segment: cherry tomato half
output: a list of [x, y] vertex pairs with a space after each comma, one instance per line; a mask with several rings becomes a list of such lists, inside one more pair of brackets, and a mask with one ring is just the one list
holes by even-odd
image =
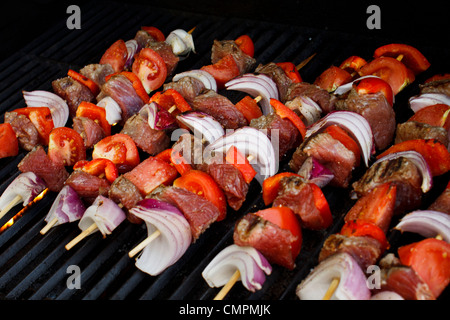
[[52, 130], [49, 136], [48, 155], [53, 162], [66, 166], [72, 166], [78, 161], [86, 159], [86, 150], [84, 145], [84, 141], [80, 134], [73, 129], [66, 127], [59, 127]]
[[149, 48], [144, 48], [136, 56], [132, 66], [132, 72], [137, 75], [141, 82], [147, 93], [149, 93], [157, 89], [162, 86], [166, 79], [167, 75], [167, 68], [165, 63], [161, 56], [156, 52]]

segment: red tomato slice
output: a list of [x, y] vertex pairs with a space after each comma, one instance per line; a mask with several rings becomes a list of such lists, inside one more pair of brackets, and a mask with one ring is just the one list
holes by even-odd
[[[376, 58], [384, 56], [387, 57], [392, 57], [396, 59], [400, 59], [402, 63], [406, 65], [406, 67], [412, 70], [415, 75], [416, 75], [428, 69], [431, 65], [424, 55], [417, 49], [409, 45], [403, 44], [394, 43], [392, 44], [385, 45], [376, 49], [374, 53], [374, 57]], [[398, 57], [401, 56], [401, 59]]]
[[262, 188], [263, 198], [265, 205], [267, 206], [272, 203], [275, 199], [277, 197], [280, 186], [280, 180], [285, 177], [296, 176], [300, 177], [301, 176], [297, 174], [292, 172], [283, 172], [276, 174], [264, 180]]
[[123, 40], [119, 39], [110, 46], [105, 52], [101, 58], [99, 64], [109, 64], [113, 68], [114, 72], [120, 72], [124, 69], [127, 59], [128, 51], [125, 43]]
[[271, 106], [273, 107], [275, 111], [280, 117], [284, 119], [285, 118], [289, 119], [299, 131], [302, 137], [303, 140], [306, 134], [306, 127], [305, 125], [299, 116], [293, 111], [284, 105], [284, 104], [277, 100], [272, 98], [270, 101]]
[[354, 86], [358, 94], [371, 94], [379, 92], [382, 92], [389, 104], [393, 107], [394, 99], [394, 94], [391, 87], [389, 83], [382, 79], [378, 78], [366, 78], [359, 81], [355, 82]]
[[103, 158], [99, 158], [89, 161], [85, 160], [77, 161], [73, 167], [74, 170], [81, 170], [90, 174], [96, 176], [103, 178], [104, 177], [112, 184], [118, 176], [118, 171], [116, 166], [111, 160]]
[[260, 108], [255, 100], [249, 96], [246, 96], [238, 102], [235, 106], [244, 116], [248, 122], [249, 124], [253, 118], [254, 119], [258, 118], [262, 116], [262, 112]]
[[158, 42], [160, 42], [165, 41], [165, 37], [162, 31], [159, 29], [153, 26], [142, 26], [141, 29], [145, 31], [151, 36]]
[[226, 162], [233, 165], [235, 167], [240, 171], [244, 178], [244, 179], [248, 185], [253, 179], [256, 175], [257, 172], [255, 170], [249, 162], [247, 158], [240, 153], [238, 149], [234, 146], [231, 146], [228, 150], [226, 154]]
[[282, 229], [290, 231], [296, 240], [291, 243], [292, 251], [292, 256], [296, 257], [300, 252], [302, 241], [302, 234], [301, 227], [299, 221], [297, 217], [291, 209], [286, 207], [273, 207], [258, 211], [254, 214], [265, 220], [269, 221]]
[[54, 127], [54, 125], [50, 109], [47, 107], [27, 107], [25, 108], [14, 109], [15, 113], [26, 115], [36, 128], [39, 134], [41, 140], [44, 145], [48, 145], [49, 141], [49, 135]]
[[353, 76], [354, 73], [357, 72], [356, 73], [360, 70], [362, 66], [364, 66], [367, 62], [366, 60], [358, 56], [350, 56], [350, 57], [343, 61], [339, 67], [339, 68], [343, 69]]
[[154, 157], [161, 159], [174, 166], [177, 171], [180, 175], [182, 175], [193, 169], [191, 165], [186, 161], [180, 153], [175, 150], [174, 151], [171, 147], [161, 152]]
[[329, 92], [333, 92], [340, 86], [344, 84], [348, 83], [353, 79], [350, 73], [343, 69], [335, 66], [332, 66], [327, 69], [315, 80], [314, 84], [325, 90]]
[[247, 35], [241, 35], [234, 41], [243, 52], [251, 57], [254, 57], [254, 44], [251, 38]]
[[196, 170], [190, 170], [180, 177], [173, 182], [173, 186], [185, 189], [197, 194], [205, 198], [215, 205], [219, 210], [220, 214], [217, 220], [218, 221], [225, 219], [227, 211], [226, 197], [222, 189], [218, 185], [212, 177], [208, 174], [202, 171]]
[[140, 160], [138, 149], [135, 143], [131, 138], [131, 137], [125, 134], [118, 133], [107, 137], [101, 140], [96, 144], [94, 146], [92, 157], [93, 159], [100, 158], [105, 158], [111, 160], [117, 167], [120, 173], [126, 172], [134, 168], [139, 164]]
[[361, 154], [359, 146], [355, 141], [346, 131], [337, 125], [332, 125], [328, 127], [323, 131], [329, 134], [335, 139], [341, 142], [346, 148], [354, 153], [356, 161], [355, 166], [359, 166], [361, 157]]
[[101, 126], [105, 134], [105, 135], [109, 136], [111, 133], [111, 126], [106, 118], [106, 111], [105, 109], [94, 104], [86, 101], [82, 101], [79, 105], [76, 112], [76, 117], [84, 117], [89, 118], [93, 120]]
[[214, 64], [205, 66], [204, 65], [201, 69], [208, 72], [213, 76], [217, 83], [218, 89], [223, 89], [226, 82], [240, 75], [240, 71], [238, 66], [234, 58], [230, 55], [226, 55], [220, 60]]
[[360, 76], [373, 75], [377, 76], [384, 80], [390, 84], [394, 95], [398, 94], [401, 90], [409, 84], [413, 82], [415, 78], [414, 74], [401, 62], [391, 57], [380, 57], [373, 60], [362, 67], [359, 72]]
[[449, 118], [450, 110], [450, 106], [443, 104], [438, 104], [434, 105], [428, 106], [417, 111], [408, 121], [414, 121], [428, 124], [434, 126], [438, 126], [442, 127], [448, 131], [450, 128], [450, 116]]
[[377, 226], [377, 225], [367, 221], [359, 220], [350, 220], [345, 223], [340, 232], [341, 235], [344, 235], [349, 237], [353, 236], [357, 237], [360, 236], [367, 236], [376, 239], [381, 245], [383, 251], [389, 248], [389, 245], [385, 234], [382, 229]]
[[4, 123], [0, 124], [0, 158], [2, 158], [14, 156], [18, 155], [19, 149], [19, 145], [18, 140], [14, 131], [12, 127], [9, 123]]
[[84, 145], [84, 141], [80, 134], [73, 129], [66, 127], [59, 127], [52, 130], [49, 136], [48, 155], [51, 160], [55, 163], [60, 164], [66, 166], [72, 166], [78, 161], [86, 159], [86, 150]]
[[295, 65], [291, 62], [280, 62], [275, 64], [282, 68], [286, 75], [295, 83], [299, 83], [303, 81], [301, 76]]
[[135, 58], [132, 67], [132, 72], [137, 75], [141, 82], [147, 93], [149, 93], [161, 87], [165, 81], [167, 76], [167, 68], [165, 63], [161, 56], [156, 52], [149, 48], [143, 48]]
[[428, 285], [430, 289], [437, 298], [450, 282], [450, 244], [445, 242], [446, 241], [430, 238], [412, 244], [401, 247], [398, 249], [398, 253], [401, 263], [412, 268]]

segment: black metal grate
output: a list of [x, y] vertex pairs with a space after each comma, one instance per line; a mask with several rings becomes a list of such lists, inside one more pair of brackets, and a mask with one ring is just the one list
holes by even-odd
[[[177, 263], [157, 277], [152, 277], [138, 270], [128, 255], [128, 251], [147, 236], [145, 225], [133, 225], [125, 221], [104, 240], [98, 232], [68, 251], [63, 247], [80, 232], [76, 223], [62, 225], [52, 229], [43, 237], [39, 232], [45, 224], [43, 220], [57, 194], [49, 193], [41, 200], [30, 207], [7, 229], [0, 234], [0, 298], [9, 300], [124, 299], [177, 299], [210, 300], [218, 290], [209, 288], [200, 273], [217, 253], [232, 242], [234, 222], [245, 213], [264, 207], [258, 185], [252, 184], [247, 201], [239, 212], [229, 212], [227, 219], [210, 227]], [[4, 122], [4, 112], [24, 106], [22, 90], [51, 90], [51, 81], [65, 75], [69, 68], [79, 69], [87, 64], [97, 62], [105, 50], [117, 39], [130, 39], [142, 25], [155, 25], [166, 34], [177, 28], [188, 30], [196, 26], [194, 36], [197, 53], [179, 64], [177, 71], [195, 69], [210, 63], [210, 50], [214, 39], [233, 39], [242, 34], [247, 33], [255, 41], [255, 55], [259, 63], [286, 61], [297, 63], [317, 52], [317, 56], [300, 72], [305, 81], [311, 82], [330, 65], [339, 63], [352, 54], [370, 58], [374, 49], [390, 40], [359, 36], [305, 27], [297, 27], [251, 20], [227, 19], [144, 6], [97, 2], [91, 2], [82, 7], [83, 21], [81, 30], [67, 30], [64, 20], [0, 64], [0, 121]], [[233, 299], [272, 299], [295, 300], [295, 288], [316, 263], [319, 250], [325, 238], [341, 226], [341, 218], [353, 203], [348, 198], [349, 191], [326, 187], [325, 192], [336, 221], [331, 229], [321, 232], [304, 230], [303, 248], [293, 272], [276, 266], [261, 290], [254, 293], [248, 292], [238, 283], [226, 298]], [[0, 160], [0, 194], [18, 174], [16, 166], [25, 154], [23, 150], [17, 158]], [[420, 47], [421, 51], [432, 61], [432, 67], [423, 77], [449, 71], [441, 69], [450, 52], [430, 47]], [[397, 100], [398, 118], [404, 120], [408, 117], [406, 99], [417, 91], [417, 84], [400, 93]], [[81, 268], [81, 289], [68, 289], [66, 283], [68, 276], [67, 267], [75, 264]], [[23, 208], [16, 206], [0, 222], [2, 227]], [[447, 175], [436, 182], [437, 192], [425, 201], [431, 201], [441, 189]], [[233, 93], [222, 92], [232, 99]], [[448, 296], [448, 288], [442, 297]]]

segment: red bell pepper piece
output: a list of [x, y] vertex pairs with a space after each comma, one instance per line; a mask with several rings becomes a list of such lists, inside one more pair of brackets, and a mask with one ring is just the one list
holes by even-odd
[[111, 135], [111, 126], [106, 118], [106, 111], [105, 109], [94, 104], [86, 101], [82, 101], [79, 105], [76, 112], [76, 117], [84, 117], [89, 118], [99, 124], [102, 128], [106, 136]]
[[96, 97], [100, 91], [100, 89], [98, 85], [92, 80], [85, 76], [71, 69], [69, 69], [67, 74], [70, 77], [89, 88], [90, 92], [91, 91]]
[[98, 158], [90, 161], [85, 160], [77, 161], [73, 167], [74, 170], [81, 170], [90, 174], [101, 178], [105, 177], [112, 184], [118, 176], [118, 171], [116, 166], [111, 160], [103, 158]]
[[242, 155], [238, 149], [234, 146], [231, 146], [226, 153], [226, 154], [225, 158], [227, 163], [231, 164], [239, 170], [243, 176], [247, 184], [249, 184], [253, 179], [256, 175], [257, 172], [255, 170], [246, 157]]

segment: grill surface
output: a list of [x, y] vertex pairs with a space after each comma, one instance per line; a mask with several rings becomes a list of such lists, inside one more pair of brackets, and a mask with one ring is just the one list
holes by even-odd
[[[211, 300], [219, 290], [208, 288], [200, 273], [217, 253], [232, 242], [233, 227], [236, 220], [245, 213], [263, 208], [259, 185], [252, 184], [247, 201], [239, 212], [229, 212], [227, 219], [210, 227], [176, 264], [157, 277], [152, 277], [138, 270], [127, 253], [147, 235], [145, 225], [135, 225], [125, 222], [104, 240], [99, 233], [88, 237], [68, 252], [64, 246], [80, 232], [76, 223], [62, 225], [51, 229], [44, 237], [38, 233], [45, 224], [43, 220], [57, 194], [48, 193], [43, 199], [27, 208], [22, 216], [0, 234], [0, 299], [41, 300], [150, 299], [168, 300], [173, 299]], [[330, 65], [339, 63], [352, 54], [369, 58], [378, 46], [389, 43], [391, 39], [358, 35], [309, 27], [291, 26], [248, 19], [218, 17], [149, 7], [137, 4], [129, 4], [93, 2], [82, 6], [82, 30], [67, 30], [64, 19], [0, 64], [0, 122], [4, 121], [4, 112], [24, 106], [22, 90], [51, 90], [51, 81], [64, 76], [69, 68], [78, 69], [87, 64], [98, 62], [104, 51], [117, 39], [131, 39], [141, 25], [155, 25], [166, 34], [177, 28], [188, 30], [196, 26], [194, 37], [197, 53], [179, 64], [177, 71], [196, 69], [210, 63], [210, 50], [214, 39], [233, 39], [242, 34], [247, 33], [255, 41], [255, 56], [260, 63], [287, 61], [298, 63], [316, 52], [316, 57], [301, 70], [303, 80], [311, 82]], [[348, 196], [349, 191], [326, 187], [325, 193], [332, 209], [335, 222], [328, 230], [321, 232], [304, 230], [303, 250], [297, 260], [297, 266], [292, 272], [276, 266], [261, 290], [251, 294], [238, 283], [228, 295], [226, 299], [296, 300], [295, 288], [317, 262], [317, 257], [322, 243], [326, 237], [340, 228], [342, 216], [353, 205]], [[431, 61], [432, 67], [396, 98], [397, 121], [405, 121], [409, 116], [406, 99], [418, 91], [417, 83], [434, 74], [448, 72], [449, 49], [423, 45], [418, 47]], [[18, 174], [16, 166], [25, 154], [23, 150], [17, 158], [0, 160], [0, 194]], [[81, 271], [81, 290], [67, 289], [68, 269], [69, 265], [78, 265]], [[442, 190], [450, 176], [446, 175], [436, 180], [434, 193], [425, 197], [424, 206], [432, 201]], [[390, 238], [393, 251], [399, 245], [410, 240], [409, 236], [391, 233]], [[16, 206], [0, 222], [2, 227], [23, 208]], [[222, 92], [231, 98], [236, 100], [237, 94]], [[448, 299], [448, 288], [440, 299]], [[362, 173], [357, 171], [354, 178]]]

